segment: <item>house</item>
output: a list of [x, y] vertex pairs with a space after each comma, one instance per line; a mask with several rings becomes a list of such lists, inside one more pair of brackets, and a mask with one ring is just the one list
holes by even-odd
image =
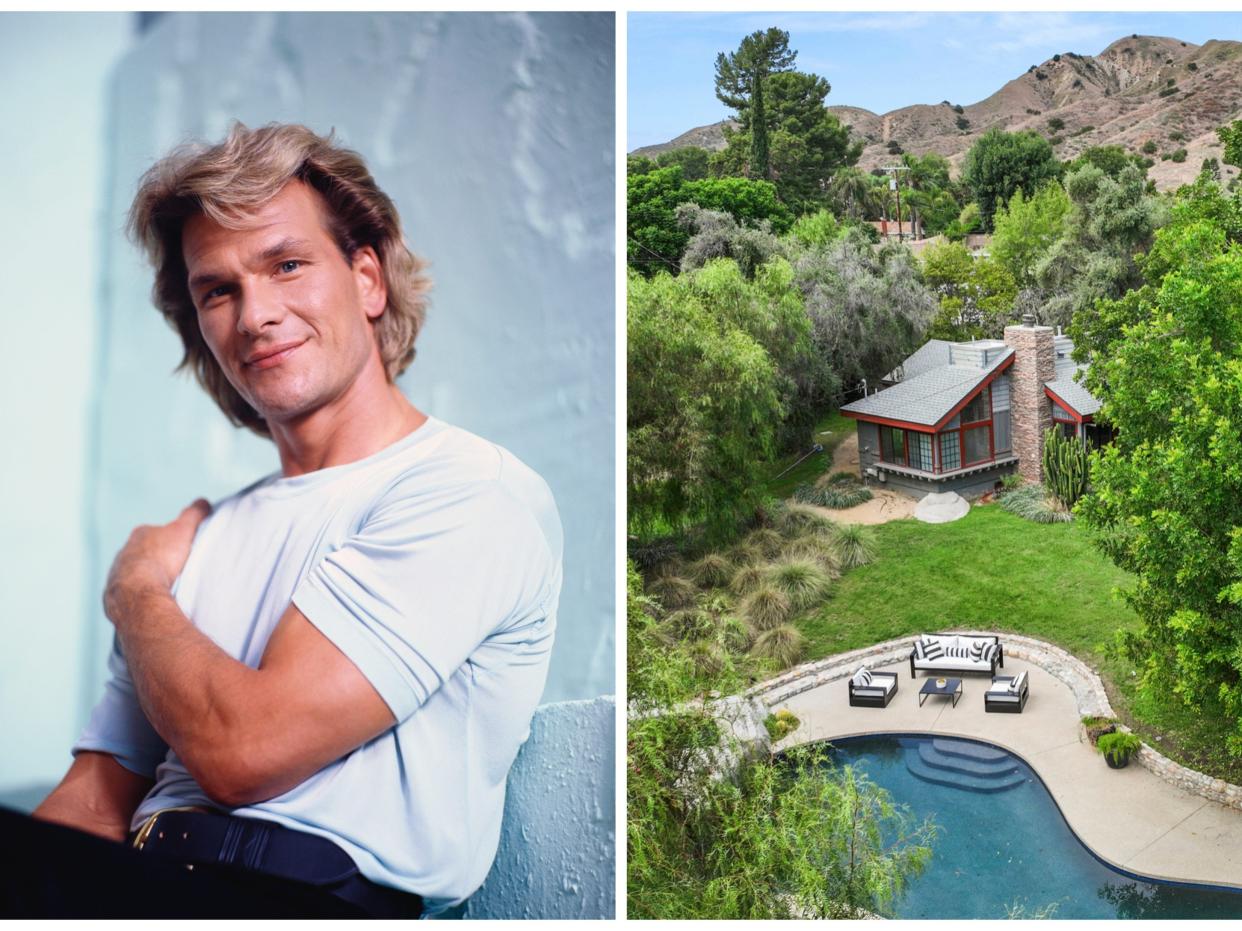
[[974, 496], [992, 490], [1004, 475], [1016, 471], [1029, 480], [1041, 481], [1044, 432], [1056, 424], [1064, 433], [1096, 446], [1109, 438], [1108, 430], [1093, 423], [1100, 403], [1074, 378], [1080, 368], [1072, 359], [1073, 341], [1047, 326], [1037, 326], [1028, 314], [1020, 325], [1006, 327], [1003, 340], [978, 340], [965, 343], [931, 339], [882, 380], [885, 387], [843, 407], [841, 413], [857, 421], [860, 468], [864, 476], [912, 495], [951, 491]]

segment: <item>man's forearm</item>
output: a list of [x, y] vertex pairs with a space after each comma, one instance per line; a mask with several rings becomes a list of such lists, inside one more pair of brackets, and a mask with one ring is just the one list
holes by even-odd
[[153, 585], [112, 594], [107, 609], [116, 627], [140, 703], [153, 727], [177, 754], [208, 795], [227, 795], [228, 769], [235, 757], [234, 745], [246, 722], [246, 694], [258, 672], [226, 654], [188, 620], [169, 592]]
[[152, 780], [129, 771], [107, 754], [85, 751], [79, 753], [69, 771], [59, 785], [32, 813], [35, 818], [64, 825], [116, 841], [124, 841], [128, 833], [133, 812], [152, 785]]

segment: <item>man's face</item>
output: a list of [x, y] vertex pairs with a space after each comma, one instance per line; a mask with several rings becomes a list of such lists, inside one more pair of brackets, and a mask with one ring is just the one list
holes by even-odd
[[224, 228], [204, 215], [193, 216], [184, 226], [181, 244], [202, 335], [232, 386], [271, 424], [286, 422], [313, 412], [342, 397], [368, 365], [381, 365], [372, 324], [383, 313], [386, 294], [378, 261], [369, 246], [357, 251], [352, 268], [324, 226], [319, 194], [300, 181], [293, 181], [258, 211], [243, 230]]

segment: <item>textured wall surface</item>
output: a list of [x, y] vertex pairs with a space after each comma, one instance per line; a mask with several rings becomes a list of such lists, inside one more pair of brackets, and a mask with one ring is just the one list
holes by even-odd
[[84, 506], [91, 381], [95, 364], [101, 229], [106, 75], [131, 43], [130, 14], [0, 14], [0, 120], [5, 144], [0, 147], [0, 200], [3, 204], [0, 249], [5, 274], [0, 277], [0, 437], [0, 629], [5, 645], [0, 670], [0, 793], [59, 779], [69, 764], [68, 747], [81, 723], [82, 673], [86, 666], [83, 615], [98, 604], [98, 592], [88, 600], [83, 582], [88, 567]]
[[[171, 147], [190, 138], [218, 141], [235, 118], [251, 126], [293, 120], [336, 136], [363, 154], [382, 188], [397, 202], [411, 247], [429, 260], [436, 285], [416, 361], [400, 383], [416, 406], [504, 445], [544, 476], [556, 497], [565, 529], [565, 578], [546, 702], [614, 692], [614, 30], [612, 14], [175, 14], [163, 15], [116, 70], [111, 88], [107, 285], [102, 315], [103, 367], [96, 395], [100, 439], [90, 495], [94, 530], [92, 586], [98, 591], [112, 555], [136, 523], [169, 519], [195, 496], [226, 496], [278, 465], [271, 444], [232, 428], [191, 379], [169, 375], [179, 357], [179, 341], [149, 304], [150, 273], [119, 232], [139, 174]], [[93, 695], [99, 694], [109, 631], [99, 613], [88, 620], [93, 637]]]
[[572, 919], [609, 918], [615, 915], [615, 702], [610, 696], [589, 701], [564, 702], [540, 708], [532, 723], [531, 736], [521, 750], [510, 775], [500, 845], [495, 864], [481, 889], [465, 903], [463, 918], [537, 918]]

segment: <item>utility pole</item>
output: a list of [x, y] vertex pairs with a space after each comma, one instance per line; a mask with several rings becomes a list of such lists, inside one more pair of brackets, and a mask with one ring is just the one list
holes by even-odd
[[882, 170], [890, 174], [889, 186], [891, 190], [895, 192], [896, 200], [896, 206], [899, 242], [903, 241], [900, 198], [900, 188], [899, 184], [900, 172], [906, 171], [910, 170], [908, 166], [900, 165], [894, 165], [892, 166], [882, 166]]

